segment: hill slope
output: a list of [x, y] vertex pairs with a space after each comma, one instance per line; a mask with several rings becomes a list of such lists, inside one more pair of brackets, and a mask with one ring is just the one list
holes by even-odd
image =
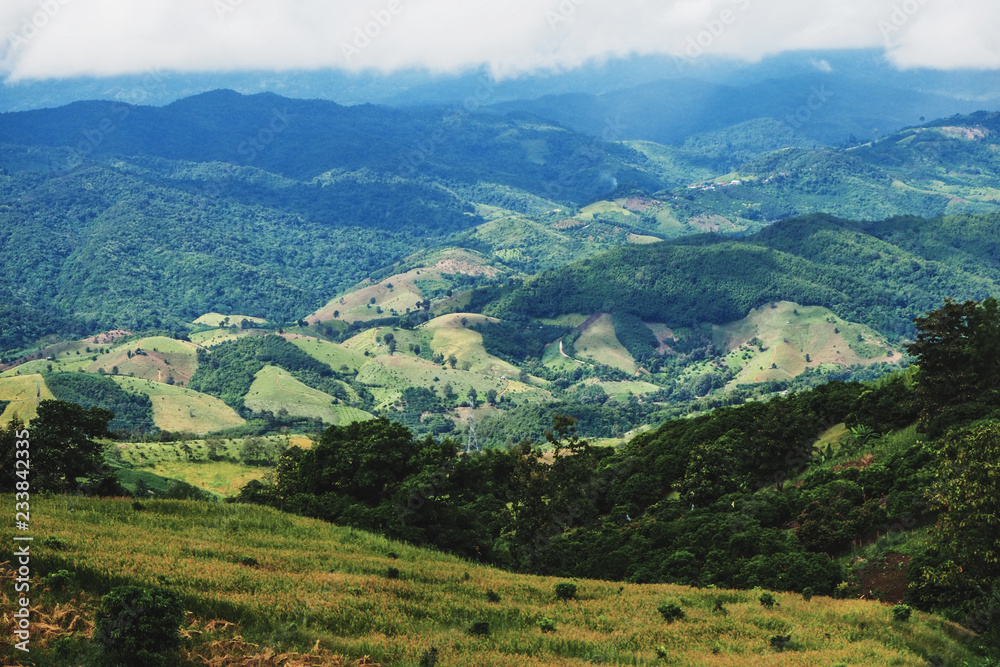
[[[576, 600], [559, 601], [553, 591], [558, 579], [512, 574], [360, 532], [257, 507], [176, 501], [149, 501], [141, 511], [125, 500], [100, 500], [55, 496], [31, 525], [37, 535], [51, 535], [63, 541], [61, 548], [39, 545], [31, 560], [33, 618], [41, 622], [31, 646], [33, 656], [48, 652], [59, 638], [65, 648], [84, 649], [99, 596], [118, 584], [165, 585], [178, 592], [191, 613], [189, 658], [224, 656], [229, 664], [255, 656], [260, 660], [267, 648], [310, 655], [326, 664], [339, 664], [334, 656], [370, 657], [369, 665], [414, 665], [433, 647], [442, 665], [466, 666], [513, 665], [658, 664], [657, 652], [674, 665], [807, 664], [923, 665], [933, 655], [951, 665], [973, 657], [961, 643], [969, 634], [955, 625], [918, 613], [908, 622], [892, 621], [889, 608], [876, 603], [815, 598], [807, 602], [795, 594], [777, 594], [779, 608], [763, 608], [752, 591], [700, 590], [672, 585], [640, 585], [578, 580]], [[76, 575], [65, 594], [42, 587], [39, 577], [63, 568]], [[679, 604], [686, 618], [667, 624], [656, 608], [667, 601]], [[783, 651], [772, 647], [771, 637], [792, 635]], [[1, 600], [8, 625], [14, 602], [6, 594]], [[7, 665], [17, 659], [8, 643], [3, 649]], [[12, 528], [5, 526], [0, 532], [9, 541]], [[487, 598], [489, 590], [499, 595], [495, 603]]]

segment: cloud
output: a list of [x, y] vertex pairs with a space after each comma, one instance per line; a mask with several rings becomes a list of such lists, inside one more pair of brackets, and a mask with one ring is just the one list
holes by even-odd
[[211, 71], [337, 68], [348, 70], [425, 68], [437, 72], [455, 72], [486, 66], [500, 78], [542, 69], [569, 69], [593, 60], [636, 54], [668, 54], [691, 60], [707, 53], [753, 60], [788, 50], [884, 47], [890, 61], [900, 68], [1000, 68], [1000, 3], [990, 0], [949, 3], [937, 0], [519, 0], [141, 0], [4, 0], [0, 15], [0, 71], [10, 80], [89, 75], [103, 76], [156, 70]]

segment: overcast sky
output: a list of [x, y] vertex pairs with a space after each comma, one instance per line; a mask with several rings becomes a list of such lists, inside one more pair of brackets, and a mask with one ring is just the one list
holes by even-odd
[[1000, 68], [1000, 3], [995, 0], [150, 0], [2, 0], [0, 7], [0, 74], [9, 81], [83, 75], [113, 75], [158, 70], [202, 71], [321, 68], [392, 70], [417, 67], [439, 72], [456, 72], [487, 65], [499, 79], [540, 69], [568, 69], [590, 60], [626, 55], [661, 53], [696, 58], [705, 53], [752, 60], [787, 50], [883, 47], [890, 61], [900, 68]]

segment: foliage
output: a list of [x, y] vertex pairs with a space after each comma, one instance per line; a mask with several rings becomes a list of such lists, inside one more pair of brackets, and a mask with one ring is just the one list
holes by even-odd
[[920, 408], [921, 428], [933, 437], [939, 435], [949, 426], [984, 416], [1000, 408], [1000, 304], [992, 297], [981, 302], [971, 301], [959, 303], [947, 298], [944, 306], [915, 321], [919, 331], [914, 343], [908, 346], [907, 351], [916, 358], [919, 367], [915, 397]]
[[153, 421], [153, 409], [152, 402], [148, 396], [126, 392], [110, 378], [99, 375], [86, 373], [54, 373], [45, 376], [45, 383], [56, 399], [76, 403], [86, 407], [99, 406], [114, 412], [114, 418], [107, 424], [110, 431], [136, 430], [146, 432], [156, 431]]
[[775, 601], [774, 596], [770, 593], [764, 592], [766, 593], [761, 594], [759, 598], [760, 605], [764, 607], [769, 609], [775, 607]]
[[97, 612], [94, 640], [100, 647], [105, 658], [111, 662], [118, 661], [130, 666], [171, 664], [170, 656], [180, 645], [179, 627], [185, 617], [184, 607], [178, 595], [173, 590], [126, 585], [117, 587], [105, 595]]
[[[96, 439], [108, 437], [107, 426], [114, 414], [100, 407], [84, 408], [78, 404], [52, 400], [40, 401], [36, 417], [30, 424], [30, 487], [33, 491], [78, 492], [82, 491], [102, 495], [126, 495], [104, 460], [103, 445]], [[0, 471], [5, 488], [14, 489], [16, 482], [21, 481], [16, 475], [17, 442], [24, 439], [23, 426], [16, 418], [4, 429], [0, 430]]]
[[564, 600], [571, 600], [576, 598], [577, 590], [577, 586], [570, 582], [561, 582], [555, 585], [555, 591], [557, 599]]
[[685, 613], [679, 604], [675, 602], [670, 602], [668, 603], [664, 603], [658, 606], [657, 609], [665, 620], [669, 623], [671, 623], [676, 620], [681, 620], [685, 618]]
[[893, 618], [898, 621], [905, 622], [910, 619], [912, 612], [912, 608], [904, 604], [899, 604], [892, 607]]

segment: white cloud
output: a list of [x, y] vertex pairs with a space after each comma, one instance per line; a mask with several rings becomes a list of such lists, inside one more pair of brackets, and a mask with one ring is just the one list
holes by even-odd
[[451, 72], [487, 65], [496, 75], [506, 76], [543, 68], [569, 69], [589, 60], [634, 54], [666, 53], [690, 58], [709, 53], [754, 60], [786, 50], [884, 47], [891, 61], [899, 67], [964, 68], [1000, 68], [1000, 4], [992, 0], [966, 0], [960, 3], [931, 0], [559, 0], [141, 0], [4, 0], [0, 12], [0, 71], [12, 80], [83, 75], [108, 75], [156, 70], [213, 71], [249, 69], [333, 68], [390, 70], [416, 67]]

